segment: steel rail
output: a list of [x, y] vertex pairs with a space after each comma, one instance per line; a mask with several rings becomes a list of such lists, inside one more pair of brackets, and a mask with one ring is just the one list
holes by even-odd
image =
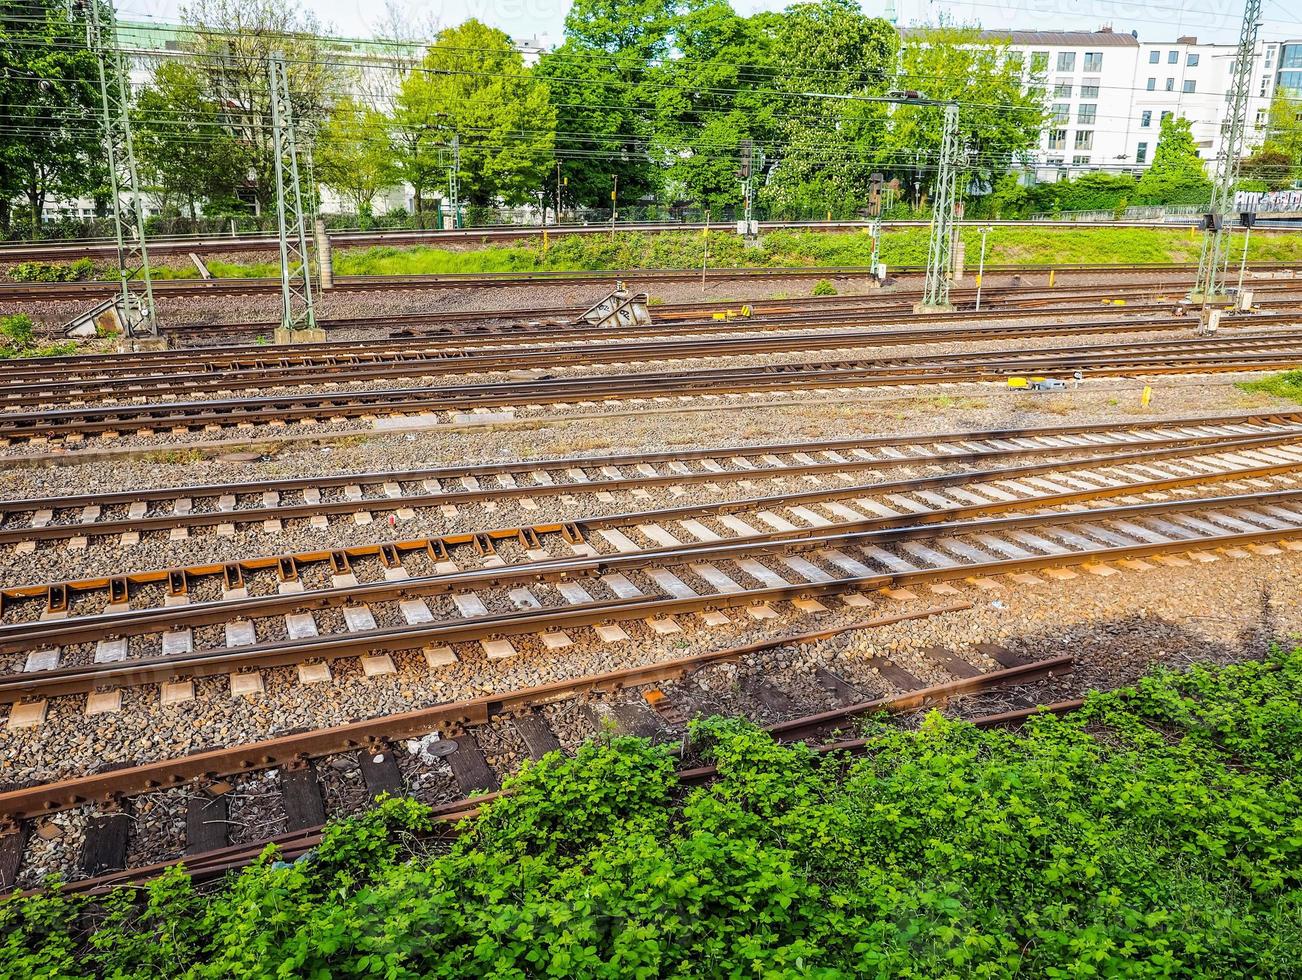
[[[1129, 334], [1190, 329], [1190, 320], [1181, 316], [1155, 320], [1099, 321], [1037, 325], [1028, 330], [1014, 326], [955, 330], [851, 331], [670, 340], [575, 344], [570, 346], [514, 347], [469, 353], [427, 348], [344, 360], [337, 356], [288, 355], [285, 364], [219, 365], [196, 371], [194, 363], [178, 362], [162, 374], [133, 374], [115, 377], [54, 377], [38, 382], [7, 381], [0, 368], [0, 409], [40, 406], [55, 398], [59, 401], [157, 396], [179, 389], [188, 393], [233, 391], [358, 382], [399, 377], [444, 376], [577, 367], [600, 364], [696, 360], [811, 351], [850, 350], [883, 346], [1060, 335]], [[1302, 309], [1297, 313], [1257, 314], [1251, 318], [1251, 327], [1302, 322]], [[1189, 349], [1219, 350], [1225, 342], [1250, 339], [1220, 337], [1218, 341], [1191, 342]], [[1277, 340], [1272, 333], [1253, 333], [1251, 339], [1267, 345]], [[1280, 333], [1277, 341], [1302, 345], [1297, 335]], [[888, 357], [883, 364], [897, 363], [898, 358]]]
[[[123, 808], [131, 797], [153, 790], [277, 767], [292, 767], [365, 747], [369, 751], [383, 751], [401, 738], [478, 726], [486, 721], [446, 722], [449, 705], [349, 725], [277, 737], [254, 743], [28, 788], [10, 816], [8, 799], [16, 793], [0, 794], [0, 814], [15, 831], [20, 822], [80, 806], [102, 804]], [[855, 719], [869, 714], [901, 712], [971, 694], [1035, 682], [1072, 672], [1074, 657], [1063, 655], [889, 696], [881, 697], [767, 726], [773, 737], [781, 741], [836, 736]], [[485, 707], [515, 712], [562, 698], [675, 678], [707, 663], [732, 661], [765, 649], [803, 643], [829, 635], [942, 614], [960, 606], [878, 619], [809, 634], [785, 637], [625, 672], [613, 672], [490, 698], [491, 705], [462, 702], [477, 714]], [[110, 872], [64, 886], [76, 892], [98, 894], [112, 886], [142, 881], [176, 865], [184, 865], [191, 880], [203, 881], [251, 861], [269, 845], [275, 845], [282, 859], [292, 859], [318, 843], [325, 825], [315, 825], [256, 841], [228, 846], [141, 867]], [[476, 815], [485, 804], [510, 792], [494, 791], [431, 807], [432, 820], [444, 831]], [[698, 784], [714, 774], [714, 766], [679, 769], [678, 778], [683, 785]], [[840, 741], [809, 746], [819, 754], [848, 749], [854, 742]]]
[[[1191, 458], [1189, 447], [1181, 445], [1158, 448], [1146, 443], [1143, 447], [1070, 461], [1046, 461], [1001, 468], [934, 475], [879, 483], [851, 485], [583, 518], [570, 522], [547, 522], [529, 526], [453, 532], [434, 538], [348, 546], [340, 549], [286, 554], [180, 568], [172, 567], [74, 581], [0, 588], [0, 609], [12, 601], [49, 595], [55, 587], [66, 595], [99, 591], [127, 593], [130, 586], [169, 581], [181, 573], [187, 580], [219, 575], [229, 578], [234, 567], [243, 572], [285, 567], [297, 568], [328, 561], [339, 566], [341, 555], [350, 559], [379, 554], [386, 546], [398, 553], [420, 551], [441, 555], [458, 546], [470, 545], [485, 553], [495, 541], [534, 541], [556, 533], [573, 542], [582, 541], [595, 530], [739, 513], [867, 495], [880, 495], [977, 484], [1053, 473], [1067, 465], [1109, 468], [1141, 462]], [[1043, 501], [1059, 504], [1141, 492], [1155, 492], [1248, 477], [1258, 478], [1292, 472], [1299, 465], [1293, 462], [1276, 462], [1191, 476], [1173, 476], [966, 506], [944, 513], [969, 515], [1000, 512]], [[1220, 441], [1195, 447], [1201, 455], [1265, 448], [1297, 440], [1302, 434], [1294, 430], [1261, 435], [1222, 437]], [[664, 478], [642, 478], [618, 481], [633, 487]], [[595, 490], [603, 485], [595, 482], [555, 488], [561, 490], [582, 487]], [[910, 521], [917, 521], [935, 510], [903, 515]], [[732, 471], [739, 477], [760, 475], [758, 471]], [[431, 495], [433, 504], [445, 501], [449, 496]], [[515, 497], [522, 488], [502, 488]], [[813, 464], [835, 469], [842, 464]], [[804, 473], [812, 469], [807, 465], [798, 468]], [[8, 627], [0, 625], [0, 639]], [[448, 495], [460, 499], [463, 492]]]
[[[635, 284], [646, 282], [699, 281], [703, 275], [700, 269], [635, 269], [594, 271], [538, 271], [488, 274], [472, 273], [387, 276], [336, 276], [332, 293], [463, 288], [499, 288], [545, 284], [576, 285], [620, 280]], [[706, 281], [755, 280], [803, 280], [813, 278], [867, 278], [871, 271], [865, 266], [831, 266], [802, 268], [721, 267], [705, 270]], [[269, 278], [156, 280], [156, 292], [163, 296], [185, 297], [254, 294], [274, 291], [280, 281]], [[97, 297], [111, 294], [114, 284], [109, 281], [26, 284], [22, 285], [0, 283], [0, 301], [24, 301], [61, 300], [71, 297]], [[1076, 271], [1116, 274], [1141, 274], [1156, 271], [1186, 272], [1187, 266], [1095, 266], [1076, 264]], [[1025, 274], [1063, 269], [1068, 265], [1041, 265], [987, 266], [987, 274], [1007, 272]], [[1256, 270], [1294, 269], [1295, 263], [1275, 262], [1254, 264]]]
[[[969, 609], [972, 604], [960, 601], [918, 611], [898, 613], [814, 631], [783, 635], [739, 646], [541, 684], [504, 693], [490, 694], [303, 732], [293, 732], [252, 743], [213, 749], [127, 768], [112, 768], [92, 775], [0, 791], [0, 820], [26, 819], [62, 809], [184, 782], [273, 767], [371, 745], [381, 740], [395, 741], [424, 734], [486, 724], [495, 719], [573, 696], [621, 690], [679, 677], [691, 670], [714, 663], [731, 661], [765, 650], [811, 642], [844, 632], [888, 626]], [[981, 674], [969, 681], [995, 676], [1016, 677], [1025, 672], [1014, 668], [1011, 673]]]
[[[199, 678], [250, 666], [279, 666], [311, 659], [334, 659], [366, 651], [412, 649], [434, 642], [449, 643], [723, 608], [905, 586], [1160, 554], [1290, 539], [1302, 535], [1302, 520], [1297, 525], [1220, 533], [1118, 546], [1103, 546], [1053, 554], [970, 562], [936, 568], [851, 575], [819, 583], [772, 586], [725, 593], [666, 598], [645, 595], [580, 603], [561, 608], [525, 609], [408, 626], [290, 640], [0, 676], [0, 704], [27, 696], [84, 693], [104, 685], [122, 686], [153, 683], [181, 674]], [[1118, 520], [1220, 508], [1294, 503], [1302, 499], [1302, 489], [1253, 494], [941, 523], [907, 524], [908, 517], [859, 522], [618, 555], [564, 559], [295, 594], [291, 608], [314, 609], [381, 596], [396, 589], [405, 596], [438, 594], [465, 587], [598, 575], [688, 561], [726, 561], [781, 552], [801, 552], [855, 544], [877, 545], [934, 537]], [[143, 611], [144, 616], [173, 613], [172, 620], [194, 623], [247, 609], [254, 599]], [[58, 629], [42, 631], [42, 640], [58, 636]], [[282, 603], [289, 597], [275, 596], [271, 601]]]
[[[775, 467], [594, 479], [579, 482], [455, 490], [389, 496], [202, 511], [22, 527], [0, 526], [0, 544], [137, 533], [228, 524], [241, 524], [441, 505], [463, 505], [502, 500], [701, 483], [732, 482], [888, 468], [939, 462], [955, 464], [1028, 455], [1040, 457], [1102, 453], [1074, 458], [1069, 463], [1105, 465], [1186, 455], [1191, 448], [1206, 452], [1269, 446], [1302, 438], [1302, 427], [1249, 433], [1166, 436], [1143, 441], [1135, 448], [1124, 442], [963, 450], [948, 454], [785, 464]], [[539, 470], [692, 459], [864, 448], [873, 440], [828, 442], [699, 451], [692, 454], [661, 453], [630, 457], [575, 458], [547, 463], [373, 474], [346, 474], [320, 478], [112, 493], [0, 501], [0, 522], [14, 514], [165, 500], [270, 491], [296, 491], [382, 482], [477, 477], [498, 473], [521, 474]], [[949, 480], [969, 481], [985, 477], [971, 472], [883, 484], [868, 484], [835, 491], [841, 493], [908, 489], [949, 485]], [[1056, 461], [993, 471], [1011, 476], [1050, 472], [1066, 464]], [[0, 589], [0, 604], [17, 595], [14, 589]], [[799, 493], [781, 498], [788, 501], [821, 499]], [[505, 531], [481, 532], [499, 540]]]
[[21, 439], [119, 431], [128, 428], [233, 426], [243, 422], [356, 417], [377, 413], [404, 414], [507, 406], [520, 403], [543, 404], [595, 401], [664, 394], [678, 396], [872, 385], [880, 386], [999, 380], [1011, 374], [1039, 374], [1078, 370], [1093, 376], [1259, 371], [1302, 364], [1302, 346], [1283, 338], [1239, 338], [1206, 342], [1206, 350], [1243, 351], [1242, 355], [1196, 353], [1201, 347], [1185, 342], [1155, 341], [1131, 347], [1110, 345], [1116, 353], [1075, 353], [1068, 349], [976, 355], [934, 355], [930, 358], [893, 358], [888, 364], [858, 360], [575, 377], [452, 386], [420, 387], [94, 407], [27, 413], [0, 413], [0, 438]]

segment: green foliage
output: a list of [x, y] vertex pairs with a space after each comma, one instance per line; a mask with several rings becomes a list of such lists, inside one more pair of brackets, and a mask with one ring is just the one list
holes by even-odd
[[180, 61], [163, 60], [154, 67], [150, 81], [137, 92], [133, 109], [133, 138], [140, 165], [140, 176], [164, 214], [180, 214], [182, 204], [191, 218], [198, 216], [200, 200], [217, 202], [233, 200], [250, 162], [247, 151], [226, 126], [222, 104], [210, 89], [202, 70]]
[[403, 81], [394, 118], [403, 174], [415, 175], [424, 187], [434, 184], [434, 170], [441, 164], [445, 172], [454, 163], [450, 150], [455, 136], [460, 142], [460, 197], [471, 204], [490, 204], [499, 197], [509, 205], [522, 204], [538, 192], [551, 169], [556, 120], [547, 88], [525, 68], [522, 57], [505, 33], [474, 20], [440, 32], [421, 63], [421, 70], [409, 73]]
[[34, 343], [34, 326], [30, 318], [25, 314], [20, 313], [0, 318], [0, 334], [8, 346], [18, 349], [25, 349], [31, 347]]
[[820, 279], [814, 285], [812, 291], [812, 296], [830, 296], [837, 295], [838, 291], [831, 281], [826, 279]]
[[58, 264], [33, 261], [18, 263], [10, 271], [10, 276], [15, 282], [63, 282], [84, 281], [92, 278], [95, 271], [91, 259], [83, 257], [67, 264]]
[[0, 317], [0, 360], [22, 357], [44, 357], [65, 356], [76, 352], [77, 346], [75, 341], [68, 341], [39, 346], [36, 341], [34, 324], [26, 314], [19, 313]]
[[1134, 200], [1136, 204], [1202, 205], [1209, 200], [1211, 182], [1199, 157], [1188, 118], [1171, 116], [1162, 121], [1158, 142], [1151, 165], [1139, 179]]
[[1245, 392], [1258, 392], [1289, 399], [1302, 405], [1302, 370], [1294, 370], [1274, 374], [1254, 381], [1238, 383], [1238, 387]]
[[719, 776], [692, 790], [677, 785], [668, 753], [635, 738], [613, 737], [532, 764], [448, 847], [429, 854], [418, 840], [431, 827], [428, 808], [409, 800], [386, 800], [364, 816], [331, 824], [314, 853], [291, 864], [277, 863], [273, 850], [214, 889], [196, 890], [178, 868], [139, 891], [125, 888], [88, 903], [59, 891], [0, 904], [0, 975], [31, 977], [482, 977], [531, 976], [1230, 977], [1294, 976], [1302, 951], [1302, 650], [1236, 666], [1154, 673], [1129, 690], [1092, 696], [1083, 710], [1065, 718], [1039, 716], [1019, 732], [979, 729], [932, 714], [916, 732], [869, 723], [870, 751], [851, 762], [779, 744], [744, 720], [713, 719], [692, 724], [691, 741]]
[[379, 111], [364, 106], [350, 97], [344, 97], [335, 104], [321, 131], [315, 157], [316, 173], [324, 185], [332, 189], [351, 206], [353, 213], [363, 217], [369, 217], [376, 194], [398, 182], [399, 175], [389, 143], [382, 135], [385, 131], [386, 119]]
[[8, 232], [13, 221], [12, 202], [21, 196], [26, 206], [25, 222], [31, 235], [37, 233], [46, 199], [56, 196], [72, 197], [99, 192], [102, 182], [98, 129], [86, 121], [98, 118], [100, 102], [96, 61], [87, 48], [83, 14], [56, 0], [0, 0], [0, 101], [4, 106], [4, 125], [0, 130], [0, 232]]

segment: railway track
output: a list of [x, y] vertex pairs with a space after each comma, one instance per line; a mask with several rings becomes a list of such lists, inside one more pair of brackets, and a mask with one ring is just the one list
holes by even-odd
[[[885, 330], [855, 330], [677, 338], [660, 340], [516, 346], [459, 350], [427, 343], [389, 342], [364, 351], [330, 350], [303, 352], [291, 348], [282, 354], [247, 352], [236, 356], [206, 353], [139, 364], [126, 357], [97, 364], [21, 365], [0, 369], [0, 410], [41, 407], [56, 404], [84, 405], [207, 393], [229, 394], [270, 389], [358, 383], [384, 379], [511, 373], [539, 377], [545, 371], [599, 365], [711, 360], [768, 354], [843, 351], [886, 346], [1032, 338], [1059, 335], [1134, 334], [1191, 330], [1188, 317], [1168, 317], [1160, 319], [1112, 319], [1025, 325]], [[1261, 328], [1302, 323], [1301, 312], [1258, 313], [1238, 321], [1254, 328], [1250, 338], [1226, 336], [1189, 342], [1186, 350], [1206, 353], [1296, 346], [1299, 338], [1293, 332], [1263, 332]], [[883, 370], [926, 363], [930, 354], [913, 357], [884, 357], [879, 363]], [[989, 355], [969, 355], [976, 362]]]
[[[125, 547], [170, 536], [182, 541], [203, 530], [228, 538], [253, 528], [271, 534], [296, 522], [322, 529], [342, 523], [362, 528], [392, 514], [404, 522], [430, 517], [486, 519], [495, 512], [533, 512], [541, 500], [558, 507], [567, 498], [630, 505], [656, 491], [690, 493], [696, 499], [728, 492], [730, 484], [783, 486], [778, 480], [802, 481], [810, 486], [851, 482], [865, 474], [918, 471], [941, 476], [960, 466], [991, 466], [1031, 457], [1038, 461], [1112, 454], [1131, 449], [1146, 451], [1192, 448], [1237, 440], [1285, 440], [1302, 431], [1301, 412], [1171, 419], [865, 438], [532, 460], [528, 461], [173, 487], [53, 497], [0, 500], [0, 542], [29, 552], [61, 540], [75, 550], [112, 538]], [[8, 602], [37, 593], [0, 590], [0, 614]]]
[[[336, 276], [332, 293], [470, 288], [498, 288], [545, 285], [600, 285], [619, 278], [633, 286], [659, 282], [698, 282], [704, 277], [700, 269], [633, 269], [590, 272], [566, 271], [532, 271], [486, 275], [478, 273], [389, 276]], [[251, 295], [276, 292], [281, 288], [279, 278], [245, 278], [241, 279], [154, 279], [154, 291], [158, 297], [185, 297]], [[818, 267], [750, 268], [716, 268], [705, 271], [704, 281], [800, 281], [812, 279], [865, 278], [870, 274], [867, 267], [860, 266]], [[31, 284], [0, 283], [0, 302], [66, 301], [72, 299], [102, 299], [113, 295], [118, 284], [108, 281]], [[1186, 264], [1156, 265], [987, 265], [986, 273], [1034, 274], [1068, 270], [1126, 276], [1165, 272], [1188, 273], [1196, 267]], [[1273, 262], [1251, 264], [1252, 271], [1294, 270], [1296, 263]], [[900, 267], [890, 271], [897, 276], [918, 276], [924, 271], [921, 267]]]
[[[161, 428], [177, 433], [262, 424], [304, 424], [369, 417], [415, 415], [434, 421], [454, 421], [467, 413], [548, 405], [652, 402], [813, 389], [853, 390], [857, 388], [1003, 380], [1011, 375], [1062, 375], [1077, 372], [1091, 377], [1275, 370], [1302, 365], [1302, 347], [1292, 333], [1103, 344], [1099, 345], [895, 357], [876, 360], [853, 359], [675, 371], [551, 377], [470, 384], [305, 393], [238, 398], [89, 406], [0, 413], [0, 439], [10, 444], [34, 440], [81, 439], [92, 434], [110, 438], [129, 431], [146, 436]], [[599, 356], [587, 348], [577, 355], [578, 361]]]
[[[1001, 646], [981, 645], [968, 651], [931, 647], [925, 652], [944, 681], [928, 683], [886, 658], [870, 658], [873, 675], [852, 682], [821, 665], [806, 673], [818, 695], [788, 693], [763, 666], [763, 653], [966, 608], [960, 603], [914, 613], [878, 618], [707, 653], [323, 729], [275, 735], [267, 739], [0, 793], [0, 887], [35, 886], [29, 866], [49, 863], [56, 848], [75, 889], [92, 892], [116, 884], [142, 881], [181, 861], [193, 878], [203, 881], [250, 862], [271, 842], [290, 860], [317, 844], [325, 819], [367, 808], [378, 794], [411, 795], [433, 804], [440, 832], [449, 832], [498, 793], [502, 779], [519, 765], [610, 730], [679, 744], [680, 777], [687, 786], [711, 778], [712, 768], [692, 765], [685, 747], [685, 722], [718, 707], [689, 682], [726, 664], [739, 664], [738, 688], [749, 703], [749, 713], [780, 740], [803, 740], [823, 751], [853, 750], [854, 724], [868, 713], [911, 711], [944, 703], [950, 698], [1024, 685], [1071, 672], [1071, 656], [1031, 659]], [[247, 800], [255, 793], [263, 798], [254, 829], [246, 826]], [[158, 834], [159, 813], [175, 825]], [[275, 798], [269, 816], [264, 797]]]
[[[446, 243], [508, 241], [539, 237], [545, 229], [550, 235], [609, 235], [609, 224], [592, 225], [562, 224], [549, 227], [512, 225], [457, 229], [402, 230], [380, 231], [342, 230], [329, 233], [331, 244], [336, 249], [369, 247], [380, 245], [436, 245]], [[274, 251], [278, 246], [278, 238], [268, 234], [241, 235], [163, 236], [149, 238], [149, 251], [158, 255], [192, 252], [211, 254], [264, 250]], [[65, 242], [19, 242], [0, 245], [0, 263], [28, 261], [66, 261], [83, 256], [113, 257], [116, 248], [110, 239]], [[1195, 223], [1190, 221], [1164, 223], [1092, 222], [980, 222], [997, 226], [1022, 227], [1146, 227], [1183, 227]], [[865, 231], [869, 224], [864, 221], [760, 222], [761, 230], [780, 230]], [[620, 223], [619, 230], [627, 232], [702, 231], [706, 225], [686, 222]], [[882, 222], [885, 229], [929, 226], [923, 221]], [[713, 225], [716, 230], [727, 231], [727, 226]]]
[[0, 649], [13, 667], [0, 677], [0, 702], [81, 694], [143, 684], [181, 685], [193, 695], [193, 678], [232, 674], [232, 689], [242, 671], [362, 656], [366, 673], [393, 671], [389, 652], [421, 650], [431, 671], [460, 662], [451, 644], [472, 644], [461, 656], [507, 659], [520, 653], [511, 638], [526, 638], [526, 651], [549, 658], [573, 643], [572, 632], [591, 627], [601, 642], [627, 642], [627, 626], [655, 638], [683, 632], [675, 617], [699, 616], [705, 626], [726, 625], [730, 609], [763, 621], [780, 602], [813, 614], [834, 598], [851, 606], [865, 604], [864, 592], [1171, 554], [1274, 544], [1302, 535], [1302, 434], [1278, 431], [1185, 446], [1165, 446], [875, 483], [846, 482], [755, 497], [397, 540], [368, 545], [5, 589]]

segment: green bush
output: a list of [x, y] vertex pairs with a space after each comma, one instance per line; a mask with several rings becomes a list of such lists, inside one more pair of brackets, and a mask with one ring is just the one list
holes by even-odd
[[522, 773], [450, 846], [430, 850], [419, 839], [431, 824], [427, 807], [392, 799], [366, 815], [331, 825], [311, 857], [284, 866], [270, 849], [254, 866], [202, 890], [174, 870], [143, 890], [120, 889], [91, 903], [56, 891], [0, 904], [0, 975], [31, 977], [403, 977], [1211, 977], [1295, 976], [1302, 952], [1302, 650], [1263, 662], [1151, 675], [1129, 690], [1093, 696], [1084, 710], [1064, 718], [1040, 716], [1019, 732], [979, 729], [932, 714], [916, 732], [868, 723], [871, 750], [851, 763], [778, 744], [745, 721], [716, 719], [693, 724], [692, 741], [719, 770], [715, 782], [689, 789], [677, 785], [669, 753], [635, 738], [613, 737], [582, 747], [571, 760], [555, 752]]
[[91, 259], [82, 257], [69, 264], [57, 264], [34, 261], [19, 263], [13, 267], [10, 274], [13, 280], [23, 282], [62, 282], [83, 281], [93, 278], [94, 268]]
[[7, 346], [17, 350], [24, 350], [34, 345], [34, 324], [28, 315], [19, 313], [0, 318], [0, 336], [3, 336]]
[[812, 291], [812, 296], [834, 296], [839, 293], [831, 281], [827, 279], [820, 279], [814, 285]]

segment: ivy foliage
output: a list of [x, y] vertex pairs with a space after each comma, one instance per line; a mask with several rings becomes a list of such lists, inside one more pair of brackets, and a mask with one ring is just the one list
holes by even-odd
[[0, 904], [0, 976], [11, 977], [764, 977], [1270, 977], [1295, 975], [1302, 960], [1302, 656], [1302, 650], [1237, 666], [1154, 673], [1129, 690], [1092, 696], [1085, 709], [1065, 718], [1042, 716], [1019, 732], [984, 730], [932, 715], [917, 732], [872, 725], [869, 752], [852, 762], [778, 744], [743, 720], [697, 722], [692, 737], [719, 773], [708, 786], [680, 787], [668, 754], [635, 738], [611, 737], [528, 767], [485, 815], [444, 850], [424, 852], [429, 810], [410, 800], [388, 800], [366, 815], [334, 824], [310, 859], [278, 864], [272, 852], [213, 891], [196, 888], [176, 869], [142, 891], [121, 890], [90, 905], [58, 891]]

